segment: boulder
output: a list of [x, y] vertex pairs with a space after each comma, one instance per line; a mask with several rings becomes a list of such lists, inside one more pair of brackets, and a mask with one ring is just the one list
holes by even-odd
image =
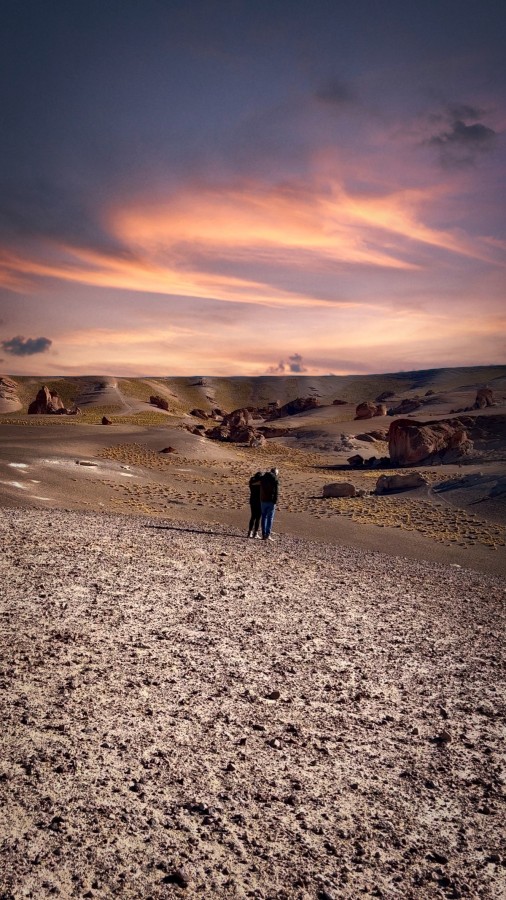
[[473, 409], [481, 409], [494, 406], [494, 398], [492, 389], [486, 387], [478, 389]]
[[245, 408], [237, 409], [228, 414], [223, 416], [222, 425], [227, 426], [233, 429], [236, 428], [244, 428], [249, 426], [253, 419], [253, 416], [249, 409]]
[[376, 440], [375, 439], [371, 434], [367, 433], [360, 433], [355, 436], [357, 440], [362, 441], [369, 442], [373, 442]]
[[355, 419], [365, 419], [374, 417], [376, 413], [376, 404], [370, 401], [365, 401], [357, 405], [355, 413]]
[[367, 433], [375, 440], [380, 441], [386, 441], [387, 437], [387, 431], [382, 429], [376, 429], [378, 430], [373, 430]]
[[103, 416], [101, 420], [101, 424], [104, 425], [112, 425], [112, 421], [108, 418], [109, 417]]
[[402, 466], [419, 464], [423, 461], [433, 462], [442, 461], [443, 457], [448, 456], [451, 450], [453, 459], [466, 454], [473, 447], [463, 424], [457, 419], [434, 422], [427, 424], [413, 420], [399, 419], [391, 424], [388, 435], [389, 447], [389, 453], [392, 464]]
[[348, 462], [351, 467], [362, 467], [364, 463], [364, 459], [359, 453], [348, 458]]
[[168, 401], [164, 398], [158, 395], [152, 395], [149, 399], [149, 403], [163, 410], [168, 411], [169, 407]]
[[405, 475], [384, 475], [380, 476], [376, 484], [376, 493], [381, 494], [396, 491], [401, 491], [415, 489], [428, 484], [427, 480], [417, 472], [413, 472]]
[[325, 498], [333, 498], [340, 497], [351, 498], [357, 496], [357, 492], [353, 484], [344, 482], [340, 482], [336, 483], [332, 483], [324, 485], [322, 495]]
[[194, 417], [207, 420], [209, 417], [206, 411], [198, 408], [195, 408], [191, 410], [189, 414]]
[[54, 414], [61, 410], [65, 413], [66, 411], [63, 403], [56, 391], [51, 391], [45, 384], [38, 392], [34, 401], [31, 402], [28, 408], [28, 414], [40, 414], [45, 415], [50, 414]]
[[421, 408], [422, 404], [418, 398], [404, 398], [398, 406], [394, 407], [389, 410], [389, 415], [405, 415]]
[[258, 431], [266, 438], [278, 438], [288, 436], [293, 432], [290, 428], [286, 428], [280, 427], [280, 428], [265, 426], [259, 426]]
[[376, 403], [380, 403], [386, 400], [390, 399], [395, 396], [395, 395], [393, 391], [383, 391], [376, 399]]
[[305, 398], [298, 398], [280, 407], [274, 405], [269, 403], [268, 409], [264, 411], [264, 417], [269, 420], [279, 418], [286, 416], [293, 416], [305, 411], [317, 408], [321, 405], [316, 397], [307, 397]]
[[387, 414], [387, 408], [383, 403], [377, 404], [370, 401], [365, 401], [356, 407], [355, 419], [365, 419], [379, 416], [383, 416]]

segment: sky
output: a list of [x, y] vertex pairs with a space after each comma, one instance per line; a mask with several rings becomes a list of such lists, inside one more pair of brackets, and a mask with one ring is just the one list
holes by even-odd
[[249, 0], [3, 0], [0, 67], [0, 371], [14, 375], [181, 375], [350, 374], [506, 363], [506, 236], [505, 232], [506, 6], [494, 0]]

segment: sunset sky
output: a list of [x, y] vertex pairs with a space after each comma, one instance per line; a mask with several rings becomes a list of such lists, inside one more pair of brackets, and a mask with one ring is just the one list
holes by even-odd
[[11, 374], [228, 375], [364, 373], [506, 362], [506, 236], [505, 231], [506, 11], [500, 0], [264, 0], [51, 0], [3, 0], [0, 87], [0, 371]]

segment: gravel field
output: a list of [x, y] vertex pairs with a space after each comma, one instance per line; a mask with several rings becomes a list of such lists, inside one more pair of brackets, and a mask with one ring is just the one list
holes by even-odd
[[504, 580], [467, 570], [278, 535], [275, 543], [247, 540], [235, 529], [56, 509], [0, 509], [3, 721], [0, 773], [1, 898], [162, 898], [183, 897], [346, 900], [368, 896], [388, 898], [500, 898], [505, 896], [503, 635], [506, 592]]

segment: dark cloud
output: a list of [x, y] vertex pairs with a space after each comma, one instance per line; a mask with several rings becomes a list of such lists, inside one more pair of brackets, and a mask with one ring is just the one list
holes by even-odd
[[301, 354], [296, 353], [288, 357], [288, 361], [281, 360], [276, 366], [271, 366], [267, 369], [268, 374], [301, 374], [308, 371], [303, 362], [303, 358]]
[[492, 129], [480, 123], [468, 125], [462, 120], [458, 120], [453, 123], [452, 129], [439, 135], [434, 136], [430, 139], [430, 143], [434, 145], [443, 146], [454, 144], [466, 147], [479, 148], [490, 145], [490, 142], [494, 140], [496, 136], [496, 132]]
[[22, 336], [17, 336], [7, 340], [0, 342], [0, 345], [4, 351], [16, 356], [29, 356], [40, 353], [46, 352], [51, 347], [52, 343], [50, 339], [43, 337], [33, 339], [29, 338], [26, 339]]
[[485, 114], [485, 110], [465, 104], [457, 104], [448, 106], [448, 110], [450, 117], [454, 120], [478, 120]]
[[497, 136], [496, 131], [479, 121], [472, 121], [481, 117], [483, 111], [468, 105], [461, 104], [448, 107], [446, 119], [447, 125], [445, 129], [431, 136], [426, 143], [439, 150], [441, 163], [446, 166], [451, 165], [456, 166], [469, 165], [474, 163], [478, 155], [491, 149]]
[[301, 355], [296, 353], [288, 358], [288, 367], [290, 372], [295, 373], [302, 373], [307, 371], [307, 368], [303, 364], [303, 359]]
[[354, 99], [353, 94], [348, 84], [336, 79], [330, 79], [320, 84], [315, 93], [315, 97], [322, 102], [330, 105], [339, 107], [351, 103]]

